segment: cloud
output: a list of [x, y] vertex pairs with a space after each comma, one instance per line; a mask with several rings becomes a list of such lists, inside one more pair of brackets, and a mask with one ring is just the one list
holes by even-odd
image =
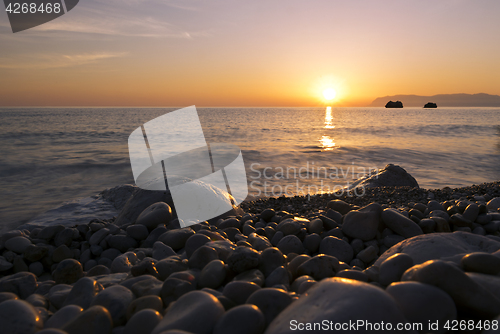
[[40, 69], [46, 69], [70, 67], [80, 66], [88, 64], [96, 63], [100, 61], [112, 58], [124, 57], [128, 53], [112, 53], [102, 52], [100, 53], [66, 55], [44, 54], [13, 58], [0, 58], [0, 68], [5, 69], [27, 70]]

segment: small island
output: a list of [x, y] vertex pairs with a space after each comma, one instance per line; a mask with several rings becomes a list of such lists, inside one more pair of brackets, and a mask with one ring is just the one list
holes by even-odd
[[424, 107], [425, 108], [437, 108], [437, 104], [432, 102], [429, 102], [425, 104]]
[[389, 101], [385, 106], [385, 108], [403, 108], [403, 103], [400, 101], [392, 102], [394, 101]]

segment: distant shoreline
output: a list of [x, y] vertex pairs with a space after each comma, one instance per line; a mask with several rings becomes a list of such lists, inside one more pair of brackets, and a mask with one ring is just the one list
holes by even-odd
[[482, 93], [478, 94], [441, 94], [430, 96], [408, 95], [397, 95], [381, 97], [377, 98], [369, 105], [366, 107], [384, 107], [388, 101], [401, 101], [405, 107], [423, 107], [426, 103], [431, 102], [436, 103], [438, 107], [500, 107], [500, 95], [493, 95]]

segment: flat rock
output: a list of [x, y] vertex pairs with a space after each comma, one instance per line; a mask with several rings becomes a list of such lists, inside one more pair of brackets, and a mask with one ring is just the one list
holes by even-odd
[[429, 285], [416, 282], [399, 282], [394, 283], [387, 287], [386, 292], [394, 298], [403, 312], [407, 320], [411, 323], [420, 323], [425, 324], [438, 322], [440, 325], [439, 331], [432, 331], [435, 333], [445, 333], [448, 331], [442, 326], [448, 321], [452, 321], [457, 319], [457, 312], [455, 304], [453, 300], [447, 293], [436, 287]]
[[30, 245], [32, 245], [31, 241], [25, 237], [21, 236], [17, 236], [9, 239], [5, 242], [5, 248], [18, 254], [23, 254], [27, 249]]
[[483, 236], [464, 232], [456, 232], [452, 233], [435, 233], [417, 236], [403, 241], [392, 247], [381, 255], [374, 264], [379, 266], [387, 258], [397, 253], [405, 253], [412, 257], [414, 264], [419, 264], [429, 260], [445, 258], [455, 256], [458, 254], [466, 254], [476, 252], [492, 253], [500, 249], [500, 242], [491, 239]]
[[262, 334], [266, 325], [264, 316], [260, 309], [254, 305], [240, 305], [231, 309], [224, 314], [217, 323], [214, 330], [214, 334], [232, 334], [236, 333], [241, 334]]
[[0, 327], [3, 333], [22, 334], [29, 334], [37, 332], [43, 327], [43, 323], [38, 313], [34, 307], [26, 301], [18, 300], [8, 300], [0, 303]]
[[199, 291], [192, 291], [179, 298], [168, 310], [168, 316], [164, 317], [162, 321], [157, 325], [151, 334], [159, 334], [164, 331], [172, 329], [183, 330], [189, 332], [201, 334], [211, 334], [215, 326], [219, 319], [225, 312], [224, 308], [217, 298], [207, 292]]
[[381, 217], [385, 225], [396, 233], [406, 238], [410, 238], [419, 235], [423, 234], [423, 232], [419, 225], [410, 219], [406, 217], [394, 209], [390, 208], [383, 210]]
[[[341, 278], [329, 278], [317, 283], [307, 291], [307, 295], [303, 296], [293, 303], [279, 314], [268, 327], [265, 334], [294, 333], [292, 323], [319, 323], [326, 321], [336, 323], [348, 323], [354, 319], [374, 323], [391, 323], [395, 329], [397, 323], [405, 323], [406, 319], [394, 299], [383, 290], [367, 283]], [[358, 333], [369, 333], [370, 331], [362, 330]]]
[[96, 305], [91, 307], [85, 311], [81, 313], [75, 318], [71, 321], [66, 324], [62, 329], [69, 334], [111, 334], [113, 326], [113, 322], [109, 311], [104, 307]]
[[105, 307], [109, 312], [113, 321], [114, 326], [124, 325], [127, 319], [126, 314], [127, 309], [129, 305], [135, 298], [134, 294], [130, 290], [123, 286], [119, 285], [115, 285], [107, 288], [100, 292], [93, 300], [91, 305], [94, 306], [99, 305]]

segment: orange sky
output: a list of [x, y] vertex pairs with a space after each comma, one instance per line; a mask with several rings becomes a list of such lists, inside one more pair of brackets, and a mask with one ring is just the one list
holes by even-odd
[[499, 78], [500, 30], [500, 1], [475, 2], [462, 0], [422, 1], [322, 1], [285, 0], [265, 1], [217, 0], [206, 1], [196, 0], [84, 0], [68, 14], [42, 26], [14, 34], [10, 30], [6, 13], [0, 13], [0, 106], [224, 106], [313, 106], [326, 104], [321, 94], [324, 88], [333, 87], [338, 93], [332, 105], [345, 106], [363, 106], [380, 96], [400, 94], [430, 95], [452, 93], [479, 93], [500, 94]]

